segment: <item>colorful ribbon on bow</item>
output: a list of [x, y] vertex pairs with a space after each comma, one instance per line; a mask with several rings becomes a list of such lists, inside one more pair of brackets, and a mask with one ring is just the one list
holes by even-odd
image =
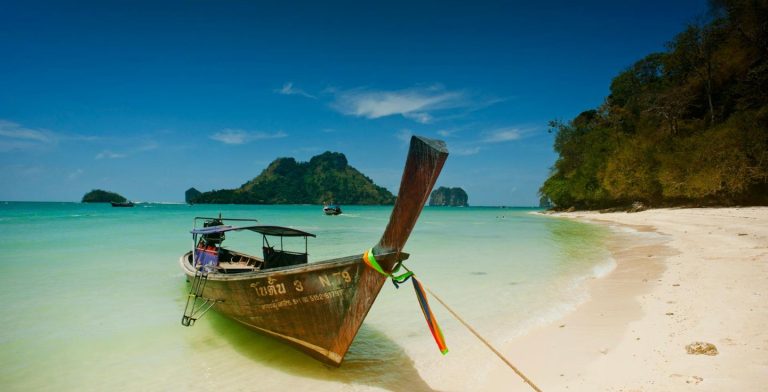
[[448, 349], [442, 332], [435, 317], [430, 308], [425, 291], [421, 283], [416, 278], [414, 273], [406, 268], [407, 272], [399, 275], [393, 275], [399, 271], [402, 264], [399, 262], [391, 273], [386, 273], [376, 260], [373, 249], [369, 249], [368, 251], [363, 253], [363, 259], [366, 265], [383, 275], [391, 278], [394, 285], [399, 289], [399, 285], [410, 279], [412, 280], [414, 289], [422, 311], [429, 328], [437, 344], [439, 349], [443, 355], [448, 353]]

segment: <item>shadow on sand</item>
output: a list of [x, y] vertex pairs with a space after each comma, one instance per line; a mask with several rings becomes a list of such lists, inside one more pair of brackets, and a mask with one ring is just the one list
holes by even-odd
[[207, 316], [212, 327], [240, 353], [252, 360], [290, 374], [326, 381], [334, 381], [350, 384], [361, 384], [396, 391], [406, 389], [410, 391], [434, 391], [421, 377], [415, 367], [413, 362], [405, 353], [403, 349], [383, 333], [363, 324], [340, 368], [327, 366], [287, 345], [253, 331], [238, 323], [213, 312]]

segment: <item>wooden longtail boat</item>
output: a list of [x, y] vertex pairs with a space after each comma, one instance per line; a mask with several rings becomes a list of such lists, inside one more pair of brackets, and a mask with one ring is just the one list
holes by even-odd
[[[387, 278], [364, 263], [362, 253], [318, 262], [307, 263], [307, 252], [288, 252], [270, 245], [268, 237], [284, 237], [307, 237], [315, 235], [303, 231], [284, 227], [255, 225], [239, 227], [224, 225], [227, 219], [209, 218], [195, 218], [205, 220], [203, 227], [195, 227], [192, 231], [195, 248], [180, 258], [181, 267], [191, 282], [190, 292], [182, 321], [183, 325], [189, 326], [211, 308], [259, 332], [287, 343], [329, 365], [340, 366], [361, 325]], [[379, 242], [371, 249], [383, 271], [391, 272], [401, 261], [409, 257], [402, 250], [427, 200], [448, 155], [445, 142], [414, 136], [411, 142], [398, 196], [386, 228]], [[226, 231], [249, 230], [263, 235], [263, 257], [258, 257], [220, 247]]]

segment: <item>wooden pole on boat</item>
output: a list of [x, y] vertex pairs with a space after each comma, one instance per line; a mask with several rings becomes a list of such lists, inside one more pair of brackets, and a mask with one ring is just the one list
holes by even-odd
[[[377, 254], [393, 252], [399, 254], [411, 233], [439, 175], [448, 156], [448, 151], [445, 143], [440, 140], [436, 140], [414, 135], [411, 139], [409, 151], [396, 201], [387, 226], [379, 242], [374, 249]], [[382, 266], [386, 271], [390, 272], [400, 257], [396, 257], [381, 261]]]
[[462, 324], [483, 343], [510, 368], [526, 383], [534, 390], [538, 392], [542, 392], [540, 388], [536, 385], [524, 374], [515, 366], [502, 354], [495, 348], [460, 316], [430, 289], [427, 286], [426, 289], [432, 297], [433, 296], [446, 309], [450, 312], [452, 316]]

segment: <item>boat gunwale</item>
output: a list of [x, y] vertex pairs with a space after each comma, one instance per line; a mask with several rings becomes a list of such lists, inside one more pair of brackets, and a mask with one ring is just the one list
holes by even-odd
[[[287, 275], [310, 272], [358, 262], [363, 261], [363, 254], [358, 254], [325, 260], [299, 265], [280, 267], [264, 270], [260, 270], [232, 273], [224, 273], [212, 272], [207, 275], [208, 280], [224, 281], [243, 280], [249, 280], [274, 275]], [[189, 261], [192, 251], [188, 251], [180, 257], [179, 261], [185, 273], [189, 276], [194, 276], [196, 272]], [[405, 260], [410, 255], [404, 252], [399, 252], [400, 259]], [[383, 254], [376, 257], [385, 257], [390, 254]], [[392, 255], [396, 254], [393, 251]]]

